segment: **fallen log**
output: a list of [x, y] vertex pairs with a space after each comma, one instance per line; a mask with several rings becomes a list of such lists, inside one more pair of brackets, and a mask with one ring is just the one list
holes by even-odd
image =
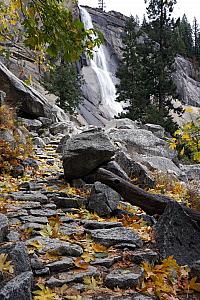
[[[140, 207], [143, 210], [150, 215], [156, 215], [154, 214], [162, 215], [167, 205], [176, 201], [171, 198], [163, 195], [157, 194], [152, 194], [147, 192], [127, 181], [118, 176], [113, 173], [102, 168], [99, 168], [96, 174], [96, 180], [108, 186], [120, 194], [124, 200], [128, 202], [132, 205]], [[197, 212], [183, 205], [182, 206], [185, 212], [194, 220], [200, 222], [200, 212]]]

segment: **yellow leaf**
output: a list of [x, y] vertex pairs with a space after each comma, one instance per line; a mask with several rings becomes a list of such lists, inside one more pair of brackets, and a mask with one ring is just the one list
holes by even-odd
[[191, 107], [187, 107], [186, 109], [185, 107], [185, 112], [190, 113], [194, 112], [193, 111], [193, 108]]
[[36, 250], [41, 251], [43, 248], [44, 250], [44, 245], [39, 241], [37, 240], [32, 241], [34, 242], [29, 243], [29, 245], [27, 246], [35, 248]]
[[7, 261], [7, 259], [8, 255], [3, 253], [1, 253], [0, 256], [0, 271], [3, 272], [13, 273], [14, 271], [13, 266], [12, 266], [10, 261]]
[[33, 299], [36, 300], [54, 300], [58, 299], [58, 295], [52, 291], [52, 290], [47, 287], [46, 287], [42, 284], [38, 284], [37, 286], [41, 289], [39, 290], [33, 291], [34, 296], [35, 295]]
[[193, 154], [193, 158], [197, 163], [200, 162], [200, 152], [196, 152]]
[[184, 134], [183, 132], [182, 139], [187, 141], [191, 139], [190, 138], [189, 134], [185, 132]]
[[94, 260], [95, 260], [95, 259], [94, 255], [91, 254], [87, 252], [84, 252], [82, 256], [80, 257], [83, 258], [86, 263], [88, 263]]
[[48, 223], [43, 229], [39, 231], [40, 235], [44, 237], [51, 237], [53, 232], [52, 229], [52, 228]]
[[180, 155], [183, 156], [185, 152], [184, 146], [180, 152]]
[[142, 266], [146, 274], [146, 276], [144, 277], [148, 278], [155, 275], [153, 271], [152, 267], [148, 262], [144, 262], [143, 261]]
[[175, 141], [171, 142], [169, 147], [171, 148], [169, 149], [175, 150], [177, 145]]
[[84, 284], [87, 285], [86, 289], [91, 290], [97, 290], [98, 288], [97, 282], [96, 281], [94, 277], [92, 277], [90, 278], [89, 276], [85, 276], [87, 277], [84, 277]]
[[196, 282], [197, 278], [198, 277], [194, 277], [194, 279], [193, 277], [189, 283], [189, 284], [188, 288], [191, 290], [195, 290], [194, 291], [200, 292], [200, 283], [198, 283]]

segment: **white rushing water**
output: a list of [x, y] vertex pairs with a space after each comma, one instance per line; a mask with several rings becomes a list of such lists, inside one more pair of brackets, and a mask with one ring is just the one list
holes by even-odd
[[[106, 59], [105, 51], [105, 47], [106, 46], [102, 45], [100, 47], [96, 47], [94, 48], [93, 59], [90, 60], [91, 66], [94, 71], [96, 74], [99, 82], [99, 86], [101, 94], [101, 104], [100, 102], [101, 107], [100, 108], [104, 113], [107, 117], [111, 118], [115, 116], [116, 116], [123, 111], [122, 104], [114, 100], [116, 100], [116, 90], [110, 74]], [[82, 22], [83, 22], [86, 29], [90, 29], [94, 28], [93, 25], [92, 20], [90, 15], [85, 8], [81, 7], [80, 6], [81, 18]]]

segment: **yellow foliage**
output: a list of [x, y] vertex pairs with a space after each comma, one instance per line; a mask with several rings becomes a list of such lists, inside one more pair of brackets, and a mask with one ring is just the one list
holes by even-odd
[[14, 271], [13, 267], [11, 263], [11, 261], [7, 261], [7, 259], [8, 255], [3, 253], [1, 253], [0, 256], [0, 271], [4, 273], [4, 272], [13, 273]]
[[36, 300], [55, 300], [59, 299], [57, 294], [47, 287], [46, 287], [42, 284], [37, 284], [37, 285], [39, 288], [39, 290], [33, 291], [34, 296], [35, 295], [33, 299]]
[[197, 278], [198, 277], [194, 277], [194, 279], [193, 277], [189, 283], [188, 288], [189, 290], [193, 290], [199, 292], [200, 292], [200, 283], [198, 283], [196, 282]]
[[173, 150], [177, 150], [179, 154], [180, 158], [186, 158], [194, 162], [200, 162], [200, 115], [199, 115], [196, 120], [193, 120], [183, 125], [183, 127], [178, 130], [174, 133], [174, 137], [172, 140], [171, 138], [170, 147]]
[[42, 230], [39, 231], [41, 232], [39, 232], [41, 236], [46, 237], [51, 237], [53, 233], [52, 228], [48, 223], [46, 226], [44, 226]]
[[84, 284], [86, 285], [86, 289], [96, 291], [98, 289], [98, 285], [97, 282], [94, 277], [89, 278], [91, 277], [87, 276], [85, 276], [87, 277], [84, 277]]
[[36, 250], [40, 252], [40, 251], [44, 249], [44, 246], [40, 241], [36, 240], [31, 242], [28, 244], [29, 252], [29, 254], [36, 252], [34, 251]]
[[182, 267], [177, 264], [176, 260], [174, 260], [172, 256], [171, 256], [166, 259], [160, 264], [153, 266], [146, 262], [142, 264], [145, 274], [145, 278], [142, 287], [142, 291], [152, 294], [154, 294], [160, 299], [168, 299], [164, 297], [167, 295], [175, 297], [177, 292], [181, 289], [185, 289], [185, 285], [182, 285], [182, 279], [183, 281], [187, 278], [189, 270], [185, 267]]

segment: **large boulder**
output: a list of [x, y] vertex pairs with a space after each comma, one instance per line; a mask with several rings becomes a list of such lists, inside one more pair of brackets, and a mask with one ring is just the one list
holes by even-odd
[[31, 131], [35, 131], [37, 132], [42, 126], [42, 122], [38, 121], [40, 120], [32, 119], [18, 118], [18, 121], [22, 123], [24, 125], [25, 125], [26, 128]]
[[164, 138], [165, 130], [162, 126], [154, 124], [150, 124], [148, 123], [144, 125], [144, 129], [146, 129], [150, 131], [156, 135], [156, 136], [160, 138]]
[[6, 94], [4, 101], [18, 107], [21, 114], [33, 118], [43, 117], [50, 118], [53, 122], [60, 121], [68, 121], [69, 119], [62, 109], [55, 105], [50, 104], [45, 97], [33, 88], [25, 84], [6, 68], [4, 64], [0, 61], [0, 90], [4, 91]]
[[156, 225], [155, 229], [156, 235], [156, 244], [157, 248], [163, 258], [167, 258], [169, 256], [173, 256], [176, 260], [178, 264], [183, 265], [188, 265], [190, 266], [199, 259], [200, 255], [200, 229], [199, 225], [188, 216], [181, 206], [181, 205], [176, 202], [171, 202], [166, 208], [163, 214], [160, 218]]
[[[147, 167], [139, 162], [139, 160], [131, 158], [128, 154], [122, 151], [118, 151], [118, 152], [115, 156], [115, 160], [124, 171], [125, 171], [127, 175], [131, 178], [137, 179], [138, 184], [145, 186], [152, 187], [154, 186], [154, 180], [150, 173], [150, 172]], [[117, 175], [119, 175], [115, 173], [116, 172], [113, 172]]]
[[11, 280], [0, 290], [0, 299], [3, 300], [31, 300], [32, 298], [31, 289], [32, 291], [33, 280], [33, 276], [32, 272], [24, 272], [22, 273]]
[[118, 205], [121, 198], [119, 194], [110, 188], [103, 184], [99, 182], [96, 182], [91, 192], [91, 196], [89, 197], [88, 202], [87, 209], [93, 212], [95, 212], [100, 216], [108, 216], [115, 210], [116, 210]]
[[185, 179], [185, 175], [183, 171], [170, 159], [165, 157], [156, 156], [140, 155], [141, 156], [137, 156], [137, 161], [141, 163], [142, 165], [147, 167], [148, 169], [149, 170], [153, 172], [158, 171], [162, 171], [160, 172], [165, 173], [174, 174], [175, 175], [181, 179]]
[[73, 123], [71, 122], [57, 122], [59, 123], [55, 123], [51, 125], [49, 129], [51, 134], [53, 135], [62, 134], [67, 134], [72, 132], [73, 130]]
[[100, 129], [92, 129], [81, 133], [73, 137], [66, 141], [65, 145], [63, 145], [63, 162], [64, 172], [65, 178], [69, 180], [74, 179], [80, 178], [87, 175], [103, 164], [109, 161], [115, 153], [115, 148], [106, 134]]
[[111, 128], [124, 129], [138, 129], [138, 127], [136, 121], [132, 121], [132, 120], [127, 118], [123, 118], [121, 119], [114, 119], [110, 121], [107, 122], [106, 126], [106, 130], [113, 129]]
[[118, 144], [120, 143], [122, 147], [124, 147], [126, 150], [130, 155], [134, 155], [136, 153], [140, 154], [157, 155], [163, 157], [174, 158], [175, 154], [175, 152], [169, 149], [169, 144], [165, 141], [164, 140], [159, 138], [150, 131], [145, 129], [133, 128], [133, 127], [129, 129], [113, 129], [108, 132], [109, 136], [113, 141], [114, 142]]

